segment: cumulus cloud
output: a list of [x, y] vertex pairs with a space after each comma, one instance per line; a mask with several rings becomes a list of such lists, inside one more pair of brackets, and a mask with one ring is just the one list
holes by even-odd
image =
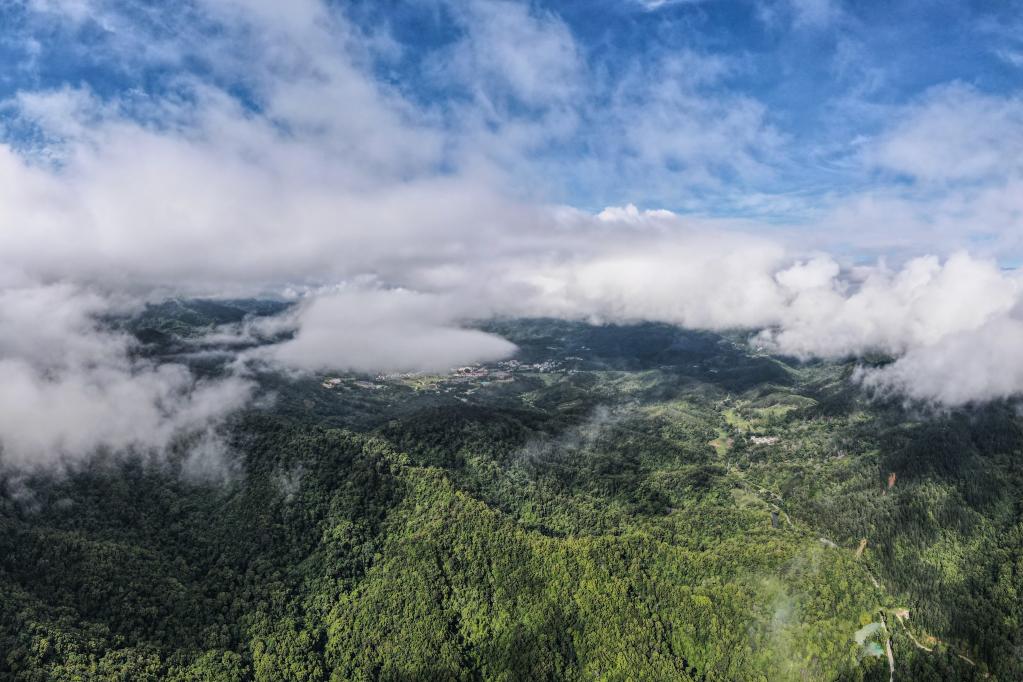
[[781, 306], [780, 289], [772, 278], [774, 270], [781, 266], [785, 252], [780, 246], [746, 235], [721, 235], [697, 233], [666, 238], [648, 237], [631, 246], [620, 242], [602, 253], [582, 258], [575, 258], [531, 271], [525, 264], [517, 268], [534, 292], [533, 297], [507, 302], [512, 307], [528, 306], [526, 311], [541, 315], [587, 319], [610, 322], [662, 321], [689, 327], [716, 329], [757, 327], [773, 323]]
[[259, 350], [255, 356], [288, 367], [312, 371], [334, 369], [362, 372], [391, 371], [446, 371], [463, 363], [499, 360], [510, 355], [517, 349], [513, 344], [497, 336], [459, 326], [459, 302], [448, 298], [402, 290], [358, 290], [337, 292], [313, 298], [298, 314], [299, 324], [295, 337], [269, 349]]
[[1000, 316], [978, 328], [959, 331], [944, 337], [934, 344], [911, 349], [892, 364], [879, 369], [861, 371], [860, 378], [865, 385], [890, 393], [950, 406], [984, 402], [1018, 395], [1023, 387], [1023, 363], [1019, 351], [1023, 342], [1023, 321], [1013, 316]]
[[[956, 254], [943, 263], [933, 256], [913, 259], [894, 272], [883, 266], [860, 269], [861, 282], [840, 279], [837, 265], [825, 259], [818, 262], [816, 276], [806, 277], [805, 270], [813, 264], [799, 266], [779, 273], [776, 278], [788, 294], [785, 314], [779, 329], [766, 332], [760, 337], [763, 342], [783, 352], [804, 357], [840, 357], [874, 351], [896, 355], [913, 348], [932, 345], [952, 334], [978, 328], [991, 320], [1009, 313], [1020, 299], [1019, 277], [1004, 274], [991, 262], [976, 260], [965, 254]], [[791, 276], [793, 271], [803, 271], [797, 279]]]

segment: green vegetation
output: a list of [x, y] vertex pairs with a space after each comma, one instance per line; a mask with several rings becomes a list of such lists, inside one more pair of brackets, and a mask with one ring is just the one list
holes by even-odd
[[[162, 459], [99, 457], [61, 476], [0, 474], [0, 679], [25, 680], [805, 680], [888, 680], [887, 643], [893, 651], [896, 680], [1019, 679], [1023, 676], [1023, 464], [1023, 424], [1011, 404], [948, 414], [926, 414], [864, 397], [849, 381], [847, 364], [798, 365], [749, 353], [741, 339], [655, 326], [605, 327], [537, 320], [493, 323], [490, 327], [521, 345], [517, 366], [491, 367], [486, 377], [348, 377], [326, 388], [322, 378], [259, 377], [275, 403], [240, 415], [227, 426], [226, 481], [199, 481], [184, 471], [181, 451]], [[131, 324], [165, 334], [160, 345], [199, 327], [241, 320], [223, 309], [187, 304]]]

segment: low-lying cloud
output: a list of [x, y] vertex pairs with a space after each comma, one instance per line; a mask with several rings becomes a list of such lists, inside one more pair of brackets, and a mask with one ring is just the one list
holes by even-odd
[[[1018, 271], [1003, 271], [995, 262], [959, 252], [943, 260], [931, 255], [911, 259], [896, 269], [883, 263], [845, 267], [827, 254], [798, 259], [778, 244], [749, 236], [686, 231], [681, 227], [674, 234], [608, 253], [530, 272], [525, 265], [513, 271], [525, 276], [531, 295], [522, 295], [510, 305], [515, 312], [587, 319], [598, 322], [631, 322], [650, 320], [710, 330], [752, 330], [751, 344], [772, 352], [800, 358], [846, 359], [877, 354], [897, 358], [892, 365], [858, 374], [866, 387], [951, 407], [1010, 397], [1023, 392], [1017, 341], [1023, 318], [1023, 281]], [[655, 219], [663, 225], [667, 218], [661, 213]]]
[[130, 352], [134, 342], [130, 336], [100, 327], [97, 315], [122, 312], [109, 301], [66, 284], [0, 290], [0, 464], [21, 468], [72, 462], [98, 451], [164, 452], [180, 436], [200, 436], [209, 453], [212, 429], [226, 415], [241, 407], [249, 398], [252, 386], [247, 380], [232, 377], [215, 381], [199, 381], [181, 364], [157, 364], [133, 358]]
[[297, 330], [292, 339], [256, 352], [255, 357], [286, 367], [310, 371], [336, 369], [359, 372], [446, 371], [460, 364], [498, 360], [514, 354], [516, 346], [496, 335], [459, 326], [458, 302], [448, 298], [402, 290], [369, 290], [365, 291], [341, 291], [315, 297], [297, 313]]

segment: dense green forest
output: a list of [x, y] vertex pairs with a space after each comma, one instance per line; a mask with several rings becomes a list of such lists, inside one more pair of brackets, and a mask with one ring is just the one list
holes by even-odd
[[[806, 363], [754, 353], [741, 336], [682, 331], [665, 325], [601, 326], [543, 320], [514, 320], [487, 325], [521, 347], [514, 360], [443, 376], [258, 375], [265, 397], [224, 425], [218, 474], [201, 476], [187, 469], [188, 439], [166, 454], [101, 453], [62, 472], [0, 472], [0, 680], [880, 680], [1023, 679], [1023, 422], [1014, 403], [943, 412], [867, 395], [850, 379], [854, 363]], [[214, 361], [189, 359], [187, 339], [216, 326], [281, 311], [281, 306], [248, 302], [172, 302], [120, 323], [140, 338], [139, 354], [194, 363], [198, 373], [225, 371]]]

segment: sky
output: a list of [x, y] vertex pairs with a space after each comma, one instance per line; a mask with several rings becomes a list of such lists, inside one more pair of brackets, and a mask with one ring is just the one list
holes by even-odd
[[[539, 315], [599, 322], [661, 321], [689, 328], [747, 330], [754, 346], [803, 358], [845, 358], [885, 352], [896, 362], [856, 374], [867, 389], [949, 408], [1014, 397], [1023, 392], [1023, 311], [1018, 266], [1023, 253], [1023, 2], [842, 2], [838, 0], [350, 0], [186, 0], [176, 3], [110, 0], [0, 0], [0, 456], [19, 465], [55, 461], [104, 447], [160, 449], [182, 432], [210, 434], [223, 417], [253, 398], [253, 363], [295, 371], [430, 370], [510, 355], [510, 342], [472, 329], [472, 321], [494, 316]], [[294, 298], [293, 339], [238, 358], [236, 374], [220, 382], [202, 382], [181, 366], [145, 364], [130, 353], [133, 341], [101, 326], [100, 319], [170, 296], [255, 296]]]

